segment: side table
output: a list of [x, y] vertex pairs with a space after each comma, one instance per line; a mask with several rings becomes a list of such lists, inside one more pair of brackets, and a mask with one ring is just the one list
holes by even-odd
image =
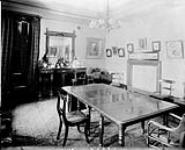
[[[53, 78], [54, 70], [52, 69], [41, 69], [39, 72], [39, 98], [43, 97], [44, 93], [42, 92], [44, 92], [44, 88], [46, 88], [45, 85], [49, 85], [49, 94], [45, 94], [48, 95], [51, 97], [53, 96]], [[45, 83], [49, 82], [48, 83], [48, 84]]]

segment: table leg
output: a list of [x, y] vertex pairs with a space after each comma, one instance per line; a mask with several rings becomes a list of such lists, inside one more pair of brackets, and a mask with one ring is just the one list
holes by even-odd
[[91, 107], [89, 106], [87, 106], [88, 110], [88, 116], [89, 120], [88, 127], [88, 132], [90, 133], [88, 133], [90, 137], [91, 122]]
[[168, 116], [165, 112], [165, 114], [163, 114], [163, 124], [167, 126], [168, 126]]
[[40, 72], [39, 77], [39, 92], [38, 97], [41, 98], [42, 96], [42, 94], [43, 90], [42, 92], [43, 85], [42, 74]]
[[99, 122], [99, 145], [102, 146], [103, 146], [103, 141], [104, 127], [104, 118], [101, 114]]
[[77, 110], [80, 110], [80, 103], [78, 99], [77, 100]]
[[121, 146], [125, 146], [125, 129], [127, 128], [122, 125], [120, 125], [118, 131], [119, 129], [118, 133], [119, 131], [119, 143]]
[[142, 134], [146, 133], [145, 132], [145, 121], [143, 121], [141, 122]]
[[53, 95], [53, 73], [51, 73], [50, 76], [50, 97], [54, 96]]

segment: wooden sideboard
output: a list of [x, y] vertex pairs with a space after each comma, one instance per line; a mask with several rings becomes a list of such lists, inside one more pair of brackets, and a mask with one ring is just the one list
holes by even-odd
[[55, 68], [49, 69], [43, 68], [45, 69], [40, 69], [39, 74], [39, 98], [44, 97], [50, 97], [54, 96], [57, 92], [58, 88], [62, 87], [63, 86], [71, 85], [73, 84], [72, 82], [73, 80], [77, 81], [77, 79], [82, 77], [86, 77], [86, 69], [85, 67], [81, 68], [72, 68], [66, 67], [64, 68]]

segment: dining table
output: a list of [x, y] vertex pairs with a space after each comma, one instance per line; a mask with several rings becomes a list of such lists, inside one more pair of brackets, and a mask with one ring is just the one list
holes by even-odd
[[99, 83], [100, 84], [93, 84], [74, 86], [65, 86], [60, 89], [67, 93], [68, 100], [69, 104], [72, 96], [76, 97], [79, 101], [83, 103], [89, 107], [94, 109], [100, 114], [99, 125], [99, 145], [104, 146], [103, 140], [104, 130], [104, 118], [108, 119], [117, 125], [118, 129], [118, 141], [121, 146], [125, 146], [125, 131], [128, 126], [148, 120], [161, 115], [166, 115], [171, 112], [178, 108], [178, 105], [156, 99], [144, 94], [139, 93], [135, 93], [131, 91], [124, 89], [112, 86], [112, 85], [103, 84]]

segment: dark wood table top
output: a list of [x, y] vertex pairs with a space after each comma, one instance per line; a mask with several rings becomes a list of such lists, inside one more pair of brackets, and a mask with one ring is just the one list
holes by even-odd
[[70, 94], [74, 96], [84, 103], [92, 107], [106, 117], [107, 117], [113, 121], [118, 124], [130, 124], [140, 120], [149, 118], [152, 116], [158, 115], [172, 110], [178, 107], [177, 105], [167, 102], [163, 101], [147, 96], [141, 94], [128, 92], [127, 90], [104, 84], [88, 84], [90, 85], [76, 86], [69, 86], [63, 87], [61, 88], [69, 94]]
[[175, 98], [173, 102], [174, 103], [180, 105], [178, 106], [182, 106], [185, 107], [185, 99], [179, 98]]
[[172, 96], [166, 95], [162, 95], [159, 93], [153, 93], [148, 96], [161, 100], [173, 103], [183, 107], [185, 107], [185, 98], [180, 98]]

